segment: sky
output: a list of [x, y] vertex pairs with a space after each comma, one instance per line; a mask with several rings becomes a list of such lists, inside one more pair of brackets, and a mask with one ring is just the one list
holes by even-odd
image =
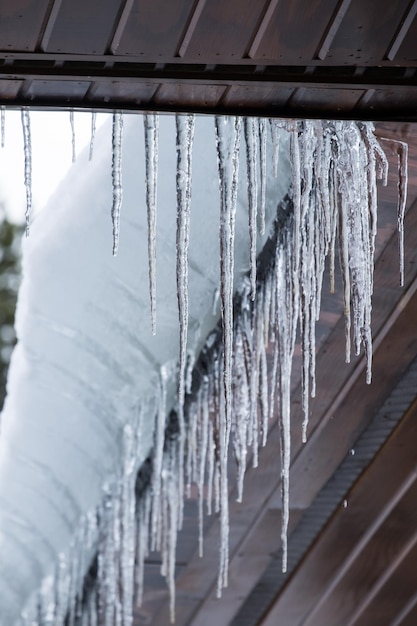
[[[72, 165], [72, 136], [69, 111], [31, 111], [32, 165], [33, 214], [38, 212], [45, 204]], [[24, 183], [24, 158], [22, 124], [20, 110], [6, 110], [5, 121], [5, 145], [0, 150], [0, 203], [4, 203], [7, 218], [15, 222], [24, 222], [26, 195]], [[91, 133], [91, 112], [74, 112], [74, 121], [76, 141], [76, 155], [85, 147], [89, 145]], [[106, 114], [97, 114], [96, 129], [103, 123], [107, 116]]]

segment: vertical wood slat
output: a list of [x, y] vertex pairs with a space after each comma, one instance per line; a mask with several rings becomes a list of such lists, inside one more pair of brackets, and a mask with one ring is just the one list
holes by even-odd
[[128, 20], [130, 14], [133, 6], [134, 0], [125, 0], [125, 2], [119, 18], [111, 41], [109, 47], [111, 53], [116, 54]]
[[340, 0], [329, 22], [321, 42], [317, 51], [317, 59], [324, 60], [328, 53], [335, 36], [344, 17], [351, 3], [351, 0]]
[[37, 47], [43, 52], [45, 52], [48, 46], [50, 38], [61, 7], [63, 0], [52, 0], [51, 4], [39, 37]]
[[199, 20], [206, 4], [206, 0], [196, 0], [196, 4], [194, 6], [187, 26], [184, 34], [182, 38], [179, 43], [177, 54], [179, 57], [183, 57], [186, 55], [187, 49], [194, 33]]
[[388, 60], [392, 61], [396, 58], [397, 53], [405, 38], [417, 13], [417, 0], [412, 0], [410, 3], [408, 8], [402, 19], [397, 31], [394, 36], [389, 48], [386, 53], [385, 58]]
[[263, 38], [267, 30], [269, 24], [276, 9], [278, 5], [279, 0], [270, 0], [263, 17], [251, 44], [248, 53], [248, 58], [254, 58], [256, 57]]

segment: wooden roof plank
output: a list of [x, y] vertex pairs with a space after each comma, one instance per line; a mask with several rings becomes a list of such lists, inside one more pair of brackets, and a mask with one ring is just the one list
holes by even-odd
[[401, 610], [392, 623], [391, 626], [414, 626], [417, 622], [417, 592], [415, 592], [412, 597], [409, 598], [408, 602], [404, 604]]
[[204, 8], [206, 4], [207, 0], [197, 0], [190, 15], [188, 23], [184, 33], [180, 40], [177, 53], [179, 57], [183, 57], [186, 55], [188, 47], [197, 27], [197, 25], [201, 17]]
[[404, 13], [404, 0], [394, 0], [389, 3], [382, 3], [378, 0], [368, 0], [364, 2], [360, 0], [352, 0], [350, 5], [341, 23], [329, 49], [326, 61], [339, 64], [347, 63], [352, 64], [376, 64], [385, 57], [387, 49], [387, 42], [393, 41], [399, 25], [403, 19]]
[[417, 0], [411, 0], [411, 1], [406, 11], [396, 32], [388, 50], [385, 56], [388, 60], [393, 61], [396, 56], [398, 51], [403, 43], [412, 24], [417, 14]]
[[344, 1], [341, 8], [340, 0], [313, 0], [307, 4], [302, 0], [296, 0], [292, 2], [279, 2], [272, 5], [273, 9], [266, 14], [259, 35], [252, 45], [250, 52], [251, 58], [260, 61], [271, 60], [284, 64], [298, 64], [307, 63], [315, 58], [324, 36], [328, 32], [333, 36], [332, 25], [329, 26], [329, 16], [331, 16], [330, 21], [334, 20], [334, 28], [338, 27], [338, 10], [343, 15]]
[[[407, 537], [402, 546], [393, 559], [389, 564], [386, 563], [381, 574], [360, 602], [356, 606], [353, 612], [346, 622], [346, 626], [366, 626], [375, 623], [375, 605], [377, 614], [381, 617], [381, 612], [378, 606], [378, 601], [383, 602], [385, 611], [382, 615], [384, 619], [391, 621], [392, 615], [392, 605], [388, 606], [386, 593], [388, 586], [395, 586], [398, 593], [402, 586], [396, 584], [401, 569], [405, 567], [407, 561], [411, 561], [413, 565], [412, 571], [414, 582], [415, 566], [417, 554], [417, 530], [414, 525], [414, 531]], [[407, 524], [406, 527], [409, 531], [411, 526]], [[408, 575], [406, 579], [409, 584], [410, 580]], [[412, 506], [415, 510], [415, 499]], [[396, 600], [404, 601], [397, 596]], [[408, 508], [409, 513], [414, 509]], [[392, 602], [393, 596], [388, 599]], [[403, 539], [400, 534], [399, 538]], [[385, 602], [381, 599], [384, 598]]]
[[158, 62], [161, 57], [165, 59], [168, 57], [174, 61], [176, 56], [180, 41], [185, 29], [194, 4], [193, 0], [178, 0], [168, 3], [164, 0], [134, 0], [126, 25], [121, 36], [117, 50], [118, 55], [136, 56], [146, 61]]
[[123, 4], [122, 0], [72, 0], [62, 0], [58, 13], [55, 17], [44, 50], [52, 53], [56, 52], [63, 53], [75, 52], [79, 54], [104, 54], [112, 38]]
[[[378, 620], [376, 615], [381, 613], [383, 602], [380, 597], [385, 595], [381, 590], [397, 571], [403, 560], [412, 550], [416, 544], [417, 512], [415, 505], [417, 498], [417, 484], [415, 470], [399, 487], [392, 498], [388, 498], [383, 510], [376, 516], [374, 524], [369, 527], [359, 543], [355, 545], [342, 564], [342, 575], [337, 577], [336, 585], [333, 579], [325, 592], [325, 601], [317, 604], [302, 623], [302, 626], [321, 626], [332, 615], [332, 621], [352, 626], [357, 624], [361, 626], [386, 622], [390, 623], [398, 612], [398, 602], [393, 604], [386, 593], [386, 600], [384, 610], [385, 616], [384, 620]], [[352, 516], [352, 525], [362, 519], [362, 511], [356, 508]], [[340, 536], [340, 542], [350, 542], [350, 536]]]
[[[394, 571], [392, 576], [387, 579], [379, 588], [372, 598], [367, 607], [356, 621], [355, 626], [368, 626], [374, 624], [381, 624], [388, 623], [392, 626], [403, 623], [405, 619], [409, 620], [416, 601], [416, 584], [415, 577], [417, 553], [417, 545], [415, 544]], [[412, 508], [415, 508], [415, 500], [412, 504]], [[413, 626], [417, 623], [414, 620]]]
[[217, 62], [220, 57], [227, 62], [233, 62], [233, 59], [239, 59], [245, 56], [253, 35], [254, 26], [258, 23], [261, 17], [265, 0], [261, 2], [253, 2], [253, 0], [240, 0], [238, 7], [232, 0], [207, 0], [199, 15], [199, 19], [194, 25], [194, 29], [183, 58], [193, 60], [203, 59], [206, 63]]
[[[362, 555], [367, 546], [372, 540], [405, 495], [416, 482], [416, 473], [411, 472], [401, 483], [395, 492], [394, 491], [384, 504], [380, 512], [370, 524], [357, 542], [350, 550], [346, 558], [341, 560], [340, 564], [321, 594], [317, 596], [316, 603], [311, 609], [302, 624], [302, 626], [312, 625], [318, 623], [323, 623], [323, 607], [326, 615], [326, 605], [331, 597], [335, 594], [337, 589], [345, 579], [347, 574], [354, 564]], [[340, 614], [337, 619], [341, 619]]]
[[39, 34], [43, 31], [46, 21], [49, 17], [50, 0], [39, 0], [23, 2], [18, 2], [15, 0], [2, 0], [0, 11], [0, 45], [1, 49], [9, 52], [14, 51], [31, 52], [35, 50], [39, 42]]
[[416, 44], [417, 32], [417, 16], [416, 14], [410, 24], [405, 25], [406, 32], [404, 34], [401, 30], [399, 35], [404, 35], [397, 50], [394, 49], [395, 55], [392, 60], [394, 62], [401, 63], [408, 59], [415, 63], [417, 56]]
[[351, 0], [340, 0], [327, 26], [322, 40], [320, 43], [317, 53], [317, 58], [321, 60], [325, 59], [329, 51], [331, 45], [343, 19], [350, 5]]
[[[417, 434], [417, 402], [413, 406], [391, 436], [367, 471], [360, 478], [349, 494], [347, 509], [340, 508], [333, 517], [277, 599], [261, 626], [270, 626], [282, 623], [307, 624], [309, 615], [323, 592], [337, 574], [341, 561], [350, 558], [351, 549], [359, 543], [370, 527], [386, 508], [387, 500], [395, 499], [397, 491], [401, 485], [405, 486], [409, 477], [415, 473], [416, 461], [415, 438]], [[326, 623], [338, 623], [337, 615], [327, 615]]]

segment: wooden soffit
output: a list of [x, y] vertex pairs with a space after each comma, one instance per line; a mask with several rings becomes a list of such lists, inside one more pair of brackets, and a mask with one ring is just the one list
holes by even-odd
[[417, 1], [403, 0], [277, 0], [132, 0], [3, 0], [0, 4], [0, 103], [18, 106], [64, 107], [232, 113], [278, 116], [405, 120], [417, 120]]

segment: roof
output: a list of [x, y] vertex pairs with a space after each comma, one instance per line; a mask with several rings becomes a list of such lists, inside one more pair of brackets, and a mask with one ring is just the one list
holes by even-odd
[[[390, 185], [380, 191], [380, 227], [375, 279], [373, 328], [375, 350], [372, 386], [365, 386], [364, 363], [360, 358], [348, 366], [342, 363], [344, 327], [339, 299], [326, 297], [319, 335], [317, 398], [313, 401], [309, 442], [302, 446], [298, 388], [294, 388], [294, 430], [291, 497], [290, 575], [280, 574], [279, 533], [280, 524], [279, 469], [276, 424], [272, 424], [269, 444], [260, 454], [260, 468], [247, 471], [244, 505], [231, 504], [231, 583], [220, 603], [215, 598], [218, 539], [217, 521], [207, 521], [204, 560], [195, 558], [196, 510], [190, 501], [177, 560], [177, 621], [179, 625], [227, 624], [275, 626], [279, 623], [308, 626], [327, 624], [414, 626], [417, 621], [417, 586], [415, 578], [417, 543], [416, 497], [417, 360], [417, 132], [414, 126], [403, 123], [379, 126], [377, 132], [410, 142], [410, 183], [406, 233], [406, 285], [399, 289], [396, 228], [396, 159], [391, 157]], [[307, 4], [301, 0], [181, 0], [169, 3], [163, 0], [9, 0], [2, 3], [0, 26], [0, 105], [21, 106], [232, 113], [273, 116], [371, 119], [417, 121], [417, 2], [413, 0], [312, 0]], [[165, 625], [169, 622], [167, 591], [156, 573], [161, 564], [154, 554], [147, 565], [145, 605], [135, 613], [135, 624]]]
[[171, 3], [160, 0], [40, 0], [7, 0], [2, 3], [0, 26], [0, 103], [20, 106], [69, 107], [173, 111], [189, 111], [252, 114], [270, 116], [415, 120], [417, 108], [417, 6], [414, 1], [396, 0], [312, 0], [307, 4], [301, 0], [258, 0], [181, 0]]

